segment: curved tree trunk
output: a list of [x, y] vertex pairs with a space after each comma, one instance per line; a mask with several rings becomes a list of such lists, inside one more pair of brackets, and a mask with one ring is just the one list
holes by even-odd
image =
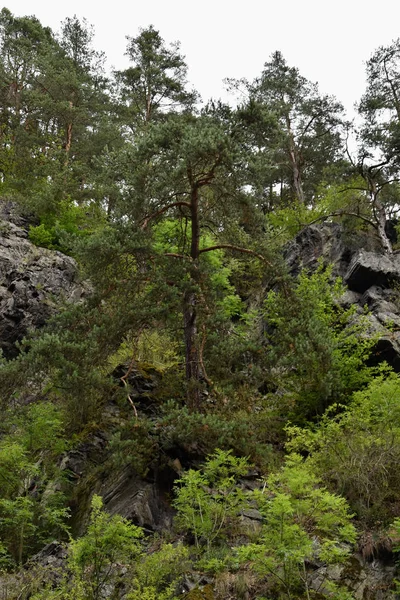
[[382, 189], [377, 184], [373, 174], [370, 172], [367, 177], [367, 181], [369, 189], [369, 192], [376, 224], [378, 234], [384, 253], [389, 255], [393, 254], [393, 250], [392, 245], [386, 233], [386, 224], [387, 220], [385, 208], [379, 199], [379, 193]]
[[377, 222], [377, 227], [378, 235], [380, 239], [384, 252], [389, 255], [393, 254], [393, 250], [392, 245], [387, 235], [385, 226], [387, 221], [385, 211], [383, 206], [376, 196], [373, 203]]

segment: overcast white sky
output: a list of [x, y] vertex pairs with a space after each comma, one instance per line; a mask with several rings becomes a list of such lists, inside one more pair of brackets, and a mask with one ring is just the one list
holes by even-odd
[[127, 65], [123, 56], [126, 45], [125, 35], [136, 36], [140, 28], [153, 24], [167, 42], [180, 41], [182, 53], [186, 56], [190, 81], [201, 94], [203, 99], [225, 97], [222, 80], [227, 77], [252, 79], [260, 74], [263, 65], [274, 50], [280, 50], [290, 66], [298, 67], [302, 75], [319, 84], [322, 92], [337, 95], [349, 112], [363, 92], [365, 78], [364, 63], [378, 46], [390, 44], [392, 40], [400, 36], [400, 0], [381, 0], [377, 3], [367, 0], [337, 0], [330, 2], [322, 0], [247, 0], [241, 3], [225, 0], [153, 0], [127, 1], [117, 0], [98, 2], [91, 0], [70, 0], [63, 2], [48, 0], [11, 0], [7, 6], [16, 16], [36, 15], [44, 25], [48, 25], [57, 30], [60, 22], [68, 16], [86, 17], [96, 30], [96, 47], [106, 53], [110, 64], [122, 69]]

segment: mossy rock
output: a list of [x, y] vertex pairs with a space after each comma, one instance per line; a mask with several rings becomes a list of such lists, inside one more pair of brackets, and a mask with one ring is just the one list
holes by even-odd
[[211, 584], [208, 584], [201, 588], [194, 588], [183, 597], [184, 600], [214, 600], [215, 598], [213, 588]]
[[163, 375], [163, 369], [162, 369], [155, 365], [151, 363], [145, 362], [139, 362], [138, 365], [138, 369], [141, 375], [146, 378], [151, 380], [152, 379], [156, 376], [162, 377]]

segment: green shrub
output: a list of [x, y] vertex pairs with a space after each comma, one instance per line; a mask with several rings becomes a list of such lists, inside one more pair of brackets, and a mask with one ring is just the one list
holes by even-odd
[[107, 597], [120, 599], [123, 589], [123, 597], [127, 600], [176, 600], [176, 588], [182, 576], [189, 568], [188, 551], [182, 544], [174, 545], [162, 542], [156, 551], [145, 554], [141, 541], [144, 531], [119, 515], [109, 515], [103, 508], [102, 499], [94, 494], [92, 501], [92, 511], [89, 525], [86, 534], [75, 540], [71, 540], [68, 546], [67, 569], [56, 587], [52, 581], [52, 573], [46, 574], [50, 581], [45, 580], [40, 591], [32, 596], [32, 600], [58, 599], [63, 600], [99, 600]]
[[237, 554], [241, 563], [250, 563], [252, 569], [269, 583], [272, 589], [288, 598], [294, 598], [293, 594], [305, 594], [309, 598], [309, 585], [307, 571], [307, 563], [316, 561], [326, 565], [330, 565], [344, 562], [350, 554], [349, 544], [355, 543], [356, 534], [345, 499], [331, 493], [321, 486], [321, 481], [299, 455], [293, 454], [287, 457], [284, 467], [278, 472], [268, 477], [262, 490], [255, 493], [260, 511], [264, 517], [264, 523], [259, 541], [237, 548]]
[[54, 248], [54, 245], [56, 241], [55, 233], [53, 228], [48, 229], [43, 223], [37, 226], [30, 226], [29, 231], [29, 238], [31, 242], [37, 246], [46, 248], [50, 249]]
[[58, 205], [57, 209], [57, 213], [48, 212], [42, 216], [42, 222], [37, 226], [30, 226], [29, 231], [29, 238], [31, 242], [38, 246], [50, 249], [56, 249], [68, 254], [71, 249], [71, 238], [75, 237], [85, 237], [91, 234], [94, 230], [102, 227], [104, 223], [105, 218], [101, 208], [92, 204], [79, 206], [74, 204], [69, 200], [65, 200]]
[[282, 409], [292, 421], [303, 422], [319, 415], [331, 404], [345, 398], [351, 393], [364, 385], [371, 379], [371, 372], [365, 365], [374, 341], [364, 335], [366, 324], [361, 320], [354, 321], [354, 309], [344, 310], [338, 306], [337, 300], [345, 291], [340, 279], [331, 284], [331, 269], [321, 266], [314, 274], [307, 275], [303, 270], [294, 284], [286, 284], [280, 292], [271, 291], [267, 296], [264, 307], [264, 317], [269, 328], [268, 338], [269, 346], [266, 357], [270, 366], [272, 382], [278, 390]]
[[400, 377], [393, 373], [386, 377], [383, 375], [375, 378], [365, 390], [355, 393], [352, 401], [348, 407], [331, 407], [316, 428], [289, 427], [287, 431], [289, 436], [288, 448], [296, 451], [307, 452], [309, 456], [308, 461], [330, 487], [345, 496], [360, 519], [371, 525], [381, 522], [388, 524], [397, 508], [400, 491], [400, 476], [398, 467], [400, 460]]
[[68, 566], [72, 574], [72, 586], [81, 593], [82, 600], [99, 600], [103, 595], [103, 591], [106, 586], [118, 579], [119, 569], [116, 565], [128, 564], [140, 555], [141, 551], [139, 540], [143, 534], [141, 529], [131, 524], [125, 519], [118, 515], [110, 516], [103, 510], [102, 499], [95, 495], [92, 500], [92, 511], [90, 523], [86, 535], [70, 543], [69, 548]]
[[34, 403], [25, 408], [3, 425], [7, 432], [0, 441], [0, 535], [4, 546], [15, 563], [21, 564], [31, 553], [37, 550], [56, 535], [65, 534], [68, 511], [65, 507], [65, 496], [56, 490], [56, 486], [49, 486], [50, 478], [57, 478], [58, 470], [55, 461], [66, 446], [63, 436], [62, 418], [59, 409], [50, 403]]
[[241, 510], [246, 505], [246, 494], [239, 488], [238, 479], [248, 472], [249, 465], [246, 459], [234, 457], [229, 451], [217, 450], [205, 463], [201, 471], [190, 469], [178, 481], [175, 489], [176, 497], [173, 504], [177, 511], [176, 523], [179, 528], [194, 535], [196, 548], [205, 545], [209, 550], [214, 542], [220, 538], [226, 538], [233, 523], [238, 521]]
[[189, 550], [181, 543], [174, 545], [167, 543], [163, 543], [159, 549], [143, 557], [134, 567], [133, 591], [128, 594], [127, 600], [172, 600], [176, 600], [176, 591], [180, 580], [185, 572], [189, 570]]

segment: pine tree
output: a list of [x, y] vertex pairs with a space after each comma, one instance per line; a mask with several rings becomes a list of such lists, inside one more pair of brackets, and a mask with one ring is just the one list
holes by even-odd
[[[249, 165], [249, 185], [269, 199], [263, 202], [267, 209], [273, 209], [277, 201], [281, 206], [295, 201], [301, 204], [309, 205], [313, 203], [316, 187], [326, 175], [327, 167], [341, 158], [341, 127], [343, 119], [343, 108], [336, 99], [319, 93], [317, 84], [312, 83], [302, 76], [297, 68], [289, 67], [280, 52], [276, 51], [265, 65], [261, 75], [252, 82], [244, 80], [230, 82], [232, 88], [244, 88], [247, 99], [240, 108], [239, 115], [243, 122], [248, 139], [249, 149], [253, 150]], [[274, 197], [279, 186], [279, 200]]]

